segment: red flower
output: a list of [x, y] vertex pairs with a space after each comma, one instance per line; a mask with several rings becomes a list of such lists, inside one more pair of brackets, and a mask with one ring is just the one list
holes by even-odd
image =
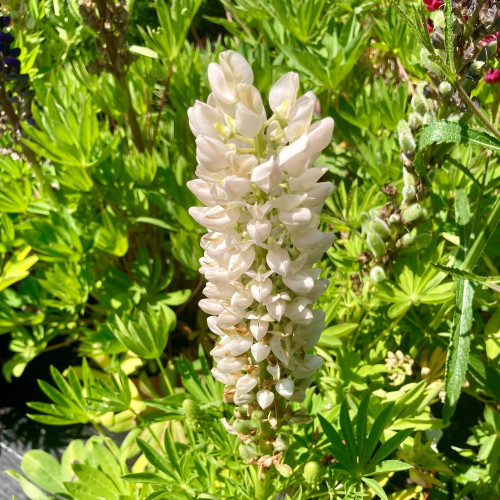
[[495, 69], [492, 68], [488, 69], [484, 77], [485, 82], [491, 84], [500, 83], [500, 69]]
[[428, 11], [432, 12], [439, 9], [443, 5], [443, 1], [441, 0], [423, 0], [425, 6]]
[[426, 24], [429, 34], [432, 34], [433, 28], [434, 30], [434, 24], [432, 19], [427, 17]]

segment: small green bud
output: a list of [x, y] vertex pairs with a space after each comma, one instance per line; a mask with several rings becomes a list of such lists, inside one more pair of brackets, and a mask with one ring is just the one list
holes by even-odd
[[386, 223], [382, 220], [382, 219], [378, 218], [371, 221], [370, 225], [370, 229], [375, 232], [383, 239], [389, 237], [390, 233], [390, 229]]
[[292, 424], [293, 423], [300, 423], [307, 424], [313, 421], [312, 417], [307, 413], [307, 411], [303, 408], [299, 408], [299, 409], [293, 412], [292, 415], [289, 419], [288, 423]]
[[248, 444], [240, 443], [238, 450], [241, 457], [244, 461], [247, 461], [252, 459], [258, 456], [258, 454], [256, 450], [252, 446]]
[[414, 130], [418, 129], [422, 126], [423, 122], [423, 116], [419, 113], [415, 111], [414, 111], [409, 114], [408, 121], [410, 127]]
[[422, 94], [417, 92], [412, 96], [411, 103], [414, 111], [422, 115], [428, 110], [428, 104], [426, 100]]
[[394, 224], [399, 224], [401, 219], [399, 214], [391, 214], [389, 217], [388, 222], [389, 220], [389, 224], [393, 225]]
[[402, 149], [405, 154], [410, 155], [414, 153], [416, 146], [414, 138], [411, 130], [408, 124], [405, 120], [401, 120], [398, 124], [398, 132], [399, 142]]
[[418, 203], [414, 203], [405, 209], [402, 214], [403, 219], [405, 223], [407, 223], [415, 221], [422, 216], [422, 208], [420, 204]]
[[384, 242], [380, 236], [376, 232], [370, 231], [367, 235], [367, 242], [370, 249], [372, 253], [375, 257], [381, 257], [386, 254], [386, 248]]
[[245, 435], [249, 434], [255, 430], [254, 428], [249, 421], [242, 420], [236, 419], [233, 424], [233, 428], [239, 433]]
[[460, 115], [455, 113], [451, 113], [446, 119], [448, 121], [458, 123], [460, 120]]
[[452, 90], [452, 88], [451, 84], [447, 81], [443, 81], [439, 86], [439, 93], [444, 97], [448, 97]]
[[478, 75], [481, 73], [486, 63], [484, 61], [477, 60], [473, 62], [470, 67], [470, 70], [473, 74]]
[[402, 246], [404, 247], [408, 247], [409, 246], [414, 242], [415, 238], [411, 233], [407, 233], [402, 236], [399, 241], [400, 241]]
[[319, 462], [313, 461], [315, 462], [310, 462], [306, 463], [303, 473], [303, 477], [305, 481], [310, 487], [314, 489], [318, 489], [322, 481], [323, 473], [322, 466]]
[[436, 120], [436, 118], [435, 114], [433, 110], [430, 110], [426, 112], [423, 117], [423, 123], [424, 125], [432, 122]]
[[371, 269], [370, 273], [370, 277], [374, 282], [378, 283], [384, 281], [386, 278], [386, 274], [384, 270], [381, 266], [375, 266]]
[[182, 404], [182, 407], [186, 416], [186, 421], [189, 426], [195, 430], [199, 430], [204, 423], [205, 420], [205, 416], [199, 405], [194, 400], [190, 399], [185, 399]]
[[416, 199], [416, 190], [414, 186], [412, 185], [407, 185], [409, 186], [404, 186], [402, 190], [402, 194], [405, 201], [412, 200]]

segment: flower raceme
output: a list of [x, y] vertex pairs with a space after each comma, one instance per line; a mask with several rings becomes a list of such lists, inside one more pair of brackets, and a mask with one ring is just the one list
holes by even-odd
[[204, 251], [200, 271], [208, 281], [199, 305], [209, 315], [207, 327], [221, 338], [211, 352], [217, 364], [212, 371], [214, 377], [226, 385], [224, 400], [233, 402], [248, 416], [258, 410], [269, 419], [274, 414], [274, 428], [285, 414], [292, 415], [288, 401], [302, 402], [312, 375], [322, 364], [322, 357], [306, 353], [316, 344], [324, 327], [325, 312], [312, 306], [328, 285], [327, 279], [317, 279], [321, 269], [311, 267], [333, 243], [333, 234], [319, 231], [320, 210], [334, 188], [330, 182], [319, 182], [327, 167], [312, 167], [313, 163], [331, 140], [334, 125], [331, 117], [311, 123], [317, 100], [311, 91], [298, 98], [299, 77], [295, 72], [284, 74], [270, 90], [269, 105], [273, 113], [268, 119], [259, 91], [253, 86], [253, 73], [247, 61], [234, 51], [220, 53], [220, 64], [213, 63], [208, 66], [208, 78], [212, 91], [206, 103], [197, 101], [188, 111], [190, 127], [196, 138], [198, 165], [196, 171], [197, 179], [189, 182], [188, 187], [205, 206], [192, 207], [189, 214], [209, 231], [200, 241]]

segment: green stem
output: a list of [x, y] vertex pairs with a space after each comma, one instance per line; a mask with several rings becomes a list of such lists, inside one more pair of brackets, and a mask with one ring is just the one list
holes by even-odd
[[119, 84], [124, 92], [127, 100], [127, 119], [131, 130], [134, 143], [137, 149], [141, 153], [145, 151], [145, 148], [143, 139], [138, 122], [135, 110], [133, 106], [131, 94], [124, 75], [122, 75], [118, 80]]
[[494, 134], [500, 140], [500, 133], [483, 114], [479, 109], [472, 101], [463, 88], [458, 82], [455, 82], [455, 86], [457, 90], [463, 99], [468, 105], [471, 109], [471, 110], [476, 116], [490, 132]]
[[264, 472], [256, 474], [255, 487], [255, 500], [268, 500], [270, 495], [273, 494], [272, 482], [273, 470], [269, 469]]
[[168, 376], [162, 363], [159, 357], [158, 357], [154, 359], [158, 365], [164, 381], [167, 388], [169, 392], [169, 395], [173, 395], [175, 391]]
[[461, 267], [466, 270], [472, 271], [486, 245], [488, 240], [495, 230], [500, 221], [500, 198], [497, 198], [492, 211], [482, 229], [475, 240], [464, 261]]

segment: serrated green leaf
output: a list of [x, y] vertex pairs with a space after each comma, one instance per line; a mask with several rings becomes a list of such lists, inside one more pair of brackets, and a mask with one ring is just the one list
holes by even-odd
[[423, 126], [418, 136], [418, 147], [421, 149], [433, 144], [449, 143], [475, 145], [484, 147], [493, 151], [500, 152], [500, 141], [487, 133], [469, 128], [466, 124], [444, 121], [432, 122]]

